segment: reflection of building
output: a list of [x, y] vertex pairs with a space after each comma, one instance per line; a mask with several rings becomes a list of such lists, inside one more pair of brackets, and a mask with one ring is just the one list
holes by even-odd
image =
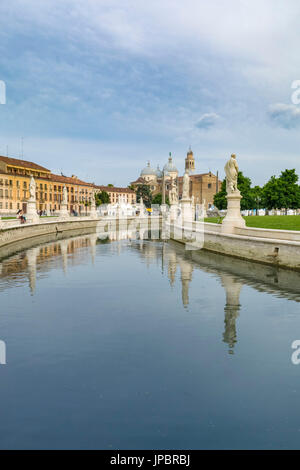
[[[205, 207], [206, 209], [212, 206], [214, 196], [221, 188], [222, 181], [210, 171], [206, 173], [194, 174], [195, 170], [195, 160], [193, 152], [190, 148], [185, 159], [185, 168], [190, 172], [190, 197], [194, 196], [194, 200], [196, 204], [201, 204], [205, 202]], [[162, 170], [165, 172], [165, 178], [163, 178], [163, 173], [157, 166], [157, 169], [152, 168], [149, 161], [146, 167], [142, 169], [140, 176], [137, 180], [132, 182], [131, 185], [135, 188], [143, 184], [149, 186], [153, 195], [163, 192], [163, 184], [165, 184], [166, 194], [168, 195], [171, 188], [171, 180], [176, 179], [178, 183], [179, 197], [180, 199], [182, 196], [183, 177], [178, 176], [178, 171], [174, 164], [170, 153], [168, 161]]]

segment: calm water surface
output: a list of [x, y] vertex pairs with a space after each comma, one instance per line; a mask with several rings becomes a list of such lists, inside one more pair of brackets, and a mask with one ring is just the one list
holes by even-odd
[[293, 365], [291, 343], [300, 337], [300, 275], [203, 252], [191, 252], [172, 242], [132, 240], [109, 241], [90, 234], [41, 244], [3, 259], [0, 264], [0, 288], [1, 296], [0, 339], [6, 343], [6, 365], [0, 365], [0, 448], [16, 448], [183, 449], [240, 448], [300, 448], [300, 366]]

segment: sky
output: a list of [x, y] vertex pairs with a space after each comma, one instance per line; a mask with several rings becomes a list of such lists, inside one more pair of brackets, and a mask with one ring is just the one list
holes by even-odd
[[[223, 178], [225, 161], [235, 152], [240, 169], [256, 184], [264, 184], [273, 174], [277, 175], [286, 168], [295, 168], [300, 175], [299, 146], [300, 116], [300, 27], [300, 3], [296, 0], [167, 0], [38, 0], [1, 0], [0, 9], [0, 154], [36, 162], [56, 172], [71, 175], [99, 184], [126, 186], [137, 177], [149, 159], [152, 166], [163, 166], [171, 152], [179, 173], [183, 173], [185, 157], [190, 145], [195, 155], [197, 172], [218, 171]], [[5, 105], [3, 98], [4, 83], [6, 88]]]

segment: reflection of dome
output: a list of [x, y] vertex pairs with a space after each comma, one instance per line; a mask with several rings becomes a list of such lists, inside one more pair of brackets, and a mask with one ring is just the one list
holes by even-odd
[[150, 163], [149, 160], [146, 167], [142, 169], [141, 174], [141, 176], [156, 176], [156, 171], [152, 168], [150, 167]]
[[172, 159], [171, 155], [168, 160], [168, 163], [164, 165], [164, 166], [163, 170], [167, 172], [174, 172], [178, 173], [178, 171], [174, 164], [172, 160]]
[[163, 174], [159, 167], [159, 164], [157, 167], [156, 174], [157, 178], [162, 178]]

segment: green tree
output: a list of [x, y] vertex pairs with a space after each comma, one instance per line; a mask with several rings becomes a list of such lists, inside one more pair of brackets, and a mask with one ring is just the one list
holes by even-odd
[[95, 194], [95, 202], [97, 207], [102, 204], [106, 204], [110, 203], [110, 198], [109, 194], [105, 191], [98, 192], [100, 193]]
[[[162, 195], [163, 194], [159, 193], [155, 195], [152, 200], [152, 204], [156, 204], [161, 205], [162, 203]], [[169, 200], [169, 198], [166, 194], [166, 204], [169, 205], [170, 205]]]
[[[238, 172], [238, 178], [237, 185], [240, 192], [242, 196], [241, 205], [241, 210], [249, 209], [253, 209], [256, 203], [254, 197], [253, 188], [251, 188], [251, 179], [244, 176], [242, 172]], [[214, 204], [218, 209], [222, 210], [227, 208], [226, 189], [226, 179], [224, 179], [221, 186], [221, 190], [214, 196]]]
[[300, 188], [298, 184], [298, 176], [295, 171], [295, 169], [287, 170], [282, 171], [280, 176], [277, 179], [274, 175], [270, 179], [263, 187], [262, 196], [263, 205], [269, 210], [277, 208], [280, 209], [295, 209], [300, 207]]
[[137, 202], [140, 202], [140, 198], [142, 197], [144, 203], [147, 208], [150, 208], [152, 203], [152, 194], [149, 186], [144, 184], [140, 185], [139, 185], [136, 192]]
[[255, 187], [251, 189], [253, 201], [254, 201], [254, 206], [252, 207], [256, 209], [256, 215], [258, 215], [258, 209], [262, 208], [263, 207], [262, 202], [262, 188], [259, 186], [255, 186]]

